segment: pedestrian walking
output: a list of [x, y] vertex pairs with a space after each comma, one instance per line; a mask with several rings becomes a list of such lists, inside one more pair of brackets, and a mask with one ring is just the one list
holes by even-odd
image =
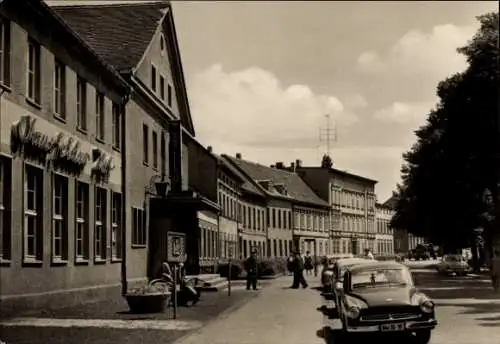
[[253, 290], [257, 290], [257, 284], [258, 272], [257, 270], [258, 266], [257, 257], [257, 253], [254, 249], [246, 260], [244, 266], [247, 273], [246, 288], [248, 291], [252, 287]]
[[296, 252], [295, 255], [294, 263], [293, 276], [293, 283], [291, 288], [294, 289], [298, 289], [301, 284], [303, 288], [307, 288], [308, 286], [304, 276], [304, 262], [300, 254], [300, 252]]
[[293, 253], [288, 257], [287, 262], [287, 270], [289, 275], [292, 275], [294, 270], [295, 258]]
[[493, 289], [497, 292], [500, 290], [500, 252], [497, 248], [496, 250], [495, 248], [491, 264], [491, 277]]
[[310, 251], [307, 251], [305, 256], [304, 259], [304, 268], [306, 272], [306, 275], [311, 275], [314, 267], [313, 264], [313, 260], [310, 254]]
[[374, 256], [370, 249], [368, 248], [366, 249], [365, 250], [365, 258], [367, 259], [374, 260]]

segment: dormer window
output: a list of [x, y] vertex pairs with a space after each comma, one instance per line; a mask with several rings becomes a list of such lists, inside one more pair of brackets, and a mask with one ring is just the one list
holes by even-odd
[[162, 57], [165, 53], [165, 38], [163, 34], [160, 34], [160, 50]]
[[279, 183], [281, 184], [274, 184], [274, 188], [282, 195], [287, 195], [287, 191], [284, 185], [284, 184]]

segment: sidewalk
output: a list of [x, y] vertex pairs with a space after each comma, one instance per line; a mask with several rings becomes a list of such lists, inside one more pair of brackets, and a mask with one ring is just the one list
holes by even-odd
[[292, 282], [292, 277], [284, 276], [277, 279], [269, 286], [263, 290], [259, 296], [232, 313], [224, 315], [215, 321], [195, 332], [179, 340], [174, 344], [198, 344], [202, 343], [221, 344], [274, 344], [278, 343], [295, 344], [324, 344], [324, 340], [317, 336], [317, 331], [323, 327], [323, 315], [316, 310], [323, 302], [320, 292], [311, 288], [319, 286], [320, 282], [319, 277], [312, 277], [306, 276], [310, 288], [296, 290], [288, 288]]
[[164, 313], [144, 314], [129, 314], [127, 302], [119, 294], [115, 298], [100, 302], [83, 304], [79, 306], [49, 311], [30, 312], [18, 317], [0, 320], [0, 339], [8, 344], [65, 344], [69, 343], [80, 344], [132, 344], [139, 343], [150, 344], [157, 343], [168, 344], [192, 331], [202, 327], [222, 314], [231, 312], [252, 299], [258, 297], [260, 292], [249, 292], [240, 288], [235, 288], [229, 297], [227, 291], [203, 293], [201, 301], [195, 307], [178, 307], [177, 320], [173, 320], [171, 309], [167, 309]]

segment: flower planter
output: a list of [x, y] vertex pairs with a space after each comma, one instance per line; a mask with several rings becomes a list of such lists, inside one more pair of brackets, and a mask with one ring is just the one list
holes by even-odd
[[152, 313], [156, 313], [163, 312], [165, 308], [168, 303], [170, 297], [170, 293], [166, 292], [158, 292], [154, 293], [138, 294], [130, 293], [125, 296], [131, 312], [137, 314]]

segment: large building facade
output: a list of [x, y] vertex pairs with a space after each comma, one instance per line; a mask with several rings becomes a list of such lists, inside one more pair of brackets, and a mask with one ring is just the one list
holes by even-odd
[[385, 203], [378, 203], [377, 201], [376, 206], [376, 242], [374, 252], [375, 256], [386, 257], [390, 257], [394, 255], [394, 231], [390, 226], [390, 222], [394, 214], [394, 210], [389, 206]]
[[87, 287], [102, 286], [104, 291], [120, 285], [123, 250], [123, 196], [125, 183], [122, 174], [122, 141], [114, 135], [122, 129], [123, 106], [128, 90], [126, 82], [87, 46], [41, 1], [4, 1], [1, 8], [0, 33], [1, 37], [0, 174], [0, 227], [1, 231], [0, 282], [2, 312], [23, 308], [55, 306], [78, 302], [78, 290]]
[[334, 168], [322, 167], [310, 167], [302, 166], [301, 160], [296, 160], [288, 169], [293, 170], [300, 176], [317, 195], [330, 205], [330, 218], [331, 226], [329, 242], [329, 254], [338, 255], [351, 254], [355, 255], [362, 254], [365, 249], [374, 250], [376, 242], [375, 207], [375, 185], [377, 181]]

